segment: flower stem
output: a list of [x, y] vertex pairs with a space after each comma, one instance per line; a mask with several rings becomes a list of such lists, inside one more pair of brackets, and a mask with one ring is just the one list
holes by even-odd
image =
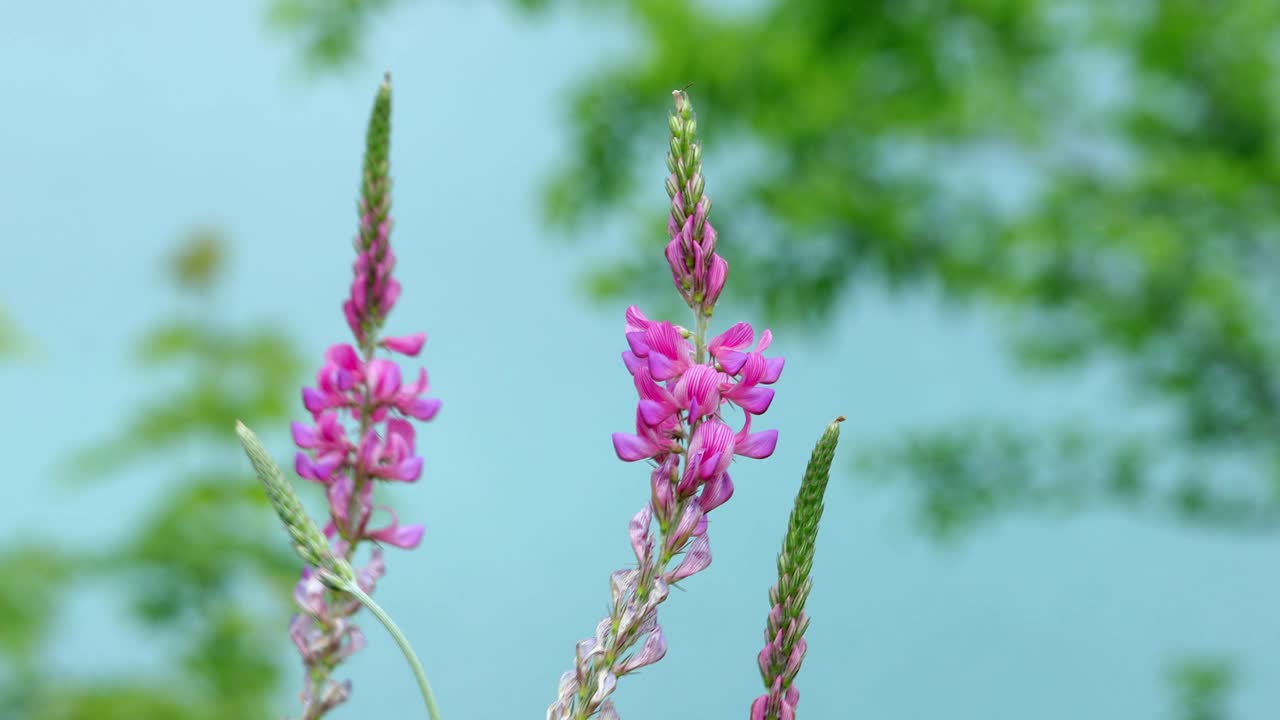
[[423, 668], [407, 639], [387, 613], [367, 594], [353, 582], [345, 582], [342, 587], [343, 591], [349, 593], [362, 603], [386, 628], [402, 651], [414, 674], [431, 720], [440, 720], [440, 713]]

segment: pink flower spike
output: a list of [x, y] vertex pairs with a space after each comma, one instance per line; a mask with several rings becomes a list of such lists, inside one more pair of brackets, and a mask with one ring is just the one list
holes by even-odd
[[426, 340], [426, 333], [421, 332], [410, 335], [384, 338], [380, 343], [380, 345], [390, 351], [409, 356], [417, 356], [421, 350]]

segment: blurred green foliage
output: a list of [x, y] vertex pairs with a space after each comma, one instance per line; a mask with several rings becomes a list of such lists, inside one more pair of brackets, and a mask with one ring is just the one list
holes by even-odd
[[[598, 296], [668, 295], [659, 247], [666, 242], [654, 165], [666, 142], [663, 114], [671, 90], [691, 82], [709, 155], [708, 191], [739, 296], [750, 295], [770, 321], [818, 328], [857, 285], [934, 293], [948, 302], [980, 305], [1007, 320], [1010, 351], [1025, 368], [1066, 374], [1098, 360], [1120, 369], [1124, 403], [1158, 410], [1165, 420], [1139, 434], [1121, 422], [1068, 418], [1049, 430], [981, 413], [959, 425], [919, 430], [872, 453], [864, 466], [914, 489], [925, 529], [948, 538], [1007, 511], [1049, 508], [1059, 512], [1104, 505], [1150, 511], [1183, 523], [1250, 532], [1275, 528], [1280, 520], [1280, 350], [1270, 272], [1280, 265], [1280, 89], [1272, 38], [1280, 20], [1280, 5], [1269, 0], [1112, 2], [1108, 0], [930, 1], [761, 0], [733, 6], [679, 0], [507, 0], [528, 11], [567, 5], [625, 20], [638, 39], [636, 50], [596, 69], [566, 104], [573, 151], [545, 188], [548, 220], [576, 236], [608, 212], [635, 217], [635, 255], [591, 274], [589, 285]], [[338, 9], [361, 18], [347, 27], [357, 33], [385, 3], [375, 0], [317, 3], [329, 11], [295, 15], [305, 43], [325, 32]], [[331, 67], [352, 56], [346, 50], [321, 56]]]
[[1169, 673], [1169, 679], [1178, 699], [1178, 713], [1174, 716], [1180, 720], [1228, 720], [1231, 716], [1228, 706], [1228, 699], [1235, 682], [1235, 670], [1229, 661], [1218, 659], [1197, 659], [1183, 662], [1174, 666]]
[[[0, 626], [0, 716], [38, 720], [250, 720], [274, 718], [283, 658], [287, 656], [287, 604], [299, 565], [282, 539], [263, 493], [244, 462], [233, 431], [236, 418], [263, 427], [284, 427], [300, 377], [300, 359], [282, 334], [269, 329], [225, 329], [214, 326], [210, 309], [226, 245], [213, 230], [195, 232], [170, 263], [170, 275], [188, 296], [189, 310], [151, 330], [138, 344], [138, 361], [151, 395], [132, 406], [118, 435], [84, 451], [70, 463], [77, 484], [113, 482], [111, 475], [163, 474], [163, 491], [123, 539], [88, 549], [70, 549], [42, 543], [0, 552], [0, 571], [24, 582], [0, 584], [0, 617], [17, 620]], [[107, 676], [78, 677], [52, 667], [44, 657], [61, 611], [58, 600], [104, 587], [121, 589], [129, 599], [134, 624], [119, 621], [175, 658], [160, 678], [108, 663]]]
[[0, 306], [0, 358], [21, 356], [30, 350], [30, 342], [21, 331], [14, 320], [4, 306]]
[[363, 41], [371, 21], [377, 14], [395, 4], [399, 0], [269, 0], [269, 23], [278, 29], [301, 38], [304, 57], [308, 65], [318, 70], [331, 70], [361, 55]]
[[553, 179], [546, 194], [549, 219], [569, 229], [585, 227], [605, 211], [635, 212], [640, 221], [635, 259], [595, 273], [593, 287], [604, 295], [638, 291], [663, 282], [659, 209], [632, 207], [664, 138], [653, 121], [669, 89], [693, 80], [710, 151], [750, 171], [711, 175], [708, 186], [721, 212], [714, 214], [740, 289], [749, 288], [771, 320], [821, 322], [857, 284], [930, 290], [953, 302], [980, 302], [1009, 319], [1011, 350], [1025, 367], [1066, 372], [1098, 359], [1120, 367], [1129, 401], [1167, 410], [1168, 421], [1139, 436], [1093, 420], [1056, 432], [990, 417], [922, 433], [875, 455], [876, 466], [916, 488], [927, 529], [950, 534], [1011, 508], [1082, 507], [1100, 503], [1164, 511], [1179, 520], [1230, 529], [1274, 528], [1280, 516], [1280, 373], [1280, 350], [1268, 271], [1280, 265], [1280, 173], [1273, 37], [1280, 4], [1251, 0], [1221, 4], [1174, 0], [1141, 3], [1075, 2], [766, 2], [736, 13], [684, 2], [621, 1], [598, 4], [624, 10], [645, 41], [638, 55], [622, 58], [577, 90], [569, 112], [577, 152]]

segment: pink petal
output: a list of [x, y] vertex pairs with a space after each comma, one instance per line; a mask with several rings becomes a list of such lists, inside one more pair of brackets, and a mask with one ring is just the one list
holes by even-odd
[[352, 372], [359, 372], [361, 368], [361, 361], [355, 349], [350, 344], [339, 344], [330, 347], [325, 355], [325, 360], [340, 368]]
[[649, 368], [654, 378], [660, 381], [665, 381], [677, 376], [682, 368], [675, 361], [660, 353], [650, 353], [647, 357], [649, 364]]
[[415, 482], [420, 478], [423, 466], [423, 457], [413, 456], [402, 461], [395, 466], [393, 471], [389, 472], [386, 476], [389, 479], [399, 480], [405, 482]]
[[649, 531], [652, 515], [651, 507], [647, 505], [633, 517], [629, 524], [629, 532], [630, 542], [638, 561], [642, 563], [648, 557], [651, 550], [651, 543], [649, 535]]
[[752, 703], [750, 710], [750, 715], [749, 720], [766, 720], [766, 714], [769, 697], [767, 693], [756, 698]]
[[401, 386], [401, 378], [399, 366], [393, 361], [380, 358], [372, 360], [368, 365], [367, 372], [368, 385], [375, 401], [385, 401], [395, 395]]
[[711, 559], [709, 540], [706, 535], [702, 534], [695, 539], [686, 553], [682, 563], [669, 575], [668, 582], [677, 582], [699, 572], [709, 566]]
[[380, 344], [385, 348], [391, 351], [408, 356], [415, 356], [419, 354], [426, 340], [426, 333], [419, 332], [409, 335], [384, 338]]
[[391, 545], [405, 549], [412, 549], [420, 543], [424, 533], [424, 527], [419, 524], [400, 526], [393, 512], [392, 521], [387, 527], [366, 533], [366, 537]]
[[649, 634], [644, 645], [640, 651], [623, 663], [620, 673], [628, 673], [661, 660], [665, 655], [667, 647], [661, 628], [657, 627]]
[[387, 421], [387, 435], [389, 444], [403, 444], [408, 453], [413, 453], [415, 442], [415, 430], [412, 424], [405, 420], [397, 418]]
[[631, 351], [624, 351], [622, 354], [623, 361], [630, 374], [634, 375], [642, 369], [647, 369], [646, 363]]
[[624, 336], [632, 353], [639, 357], [646, 357], [650, 354], [650, 349], [645, 339], [647, 333], [639, 332], [629, 332]]
[[770, 329], [765, 329], [761, 334], [759, 342], [755, 352], [762, 353], [771, 345], [773, 337], [772, 333]]
[[735, 390], [727, 394], [733, 402], [747, 412], [758, 415], [767, 411], [775, 395], [775, 391], [765, 387], [754, 387], [744, 388], [737, 386]]
[[746, 362], [748, 357], [746, 353], [730, 350], [722, 350], [715, 355], [716, 359], [723, 368], [725, 372], [731, 375], [737, 374], [742, 368]]
[[373, 594], [376, 583], [385, 573], [386, 568], [382, 550], [375, 546], [371, 552], [368, 564], [357, 573], [357, 581], [361, 589], [368, 594]]
[[378, 458], [381, 448], [378, 435], [374, 429], [371, 427], [361, 439], [358, 454], [360, 465], [367, 469], [371, 469], [377, 466], [378, 462]]
[[[716, 303], [727, 279], [728, 269], [728, 262], [722, 257], [716, 254], [712, 259], [711, 266], [707, 277], [703, 304], [712, 305]], [[707, 228], [712, 238], [714, 238], [714, 231], [708, 223]]]
[[399, 409], [405, 414], [422, 421], [429, 421], [437, 414], [441, 406], [441, 400], [434, 398], [416, 398], [407, 403], [402, 403]]
[[728, 472], [723, 472], [705, 483], [698, 500], [704, 512], [708, 512], [728, 501], [733, 496], [734, 487]]
[[714, 356], [721, 350], [741, 350], [750, 345], [754, 337], [754, 332], [750, 324], [743, 321], [735, 324], [709, 342], [708, 349]]
[[330, 511], [333, 518], [344, 526], [348, 523], [352, 492], [354, 488], [352, 480], [345, 476], [340, 476], [329, 483], [327, 497], [330, 507]]
[[305, 424], [300, 422], [293, 422], [291, 425], [291, 434], [296, 445], [303, 448], [315, 448], [319, 443], [317, 428]]
[[638, 405], [638, 409], [645, 423], [651, 426], [659, 425], [662, 421], [671, 416], [673, 408], [667, 404], [651, 400], [641, 400]]
[[628, 306], [625, 312], [626, 326], [626, 332], [641, 332], [648, 328], [652, 323], [637, 306]]
[[765, 358], [765, 369], [760, 380], [761, 384], [771, 384], [777, 381], [783, 369], [785, 358], [781, 357]]
[[302, 478], [322, 483], [327, 481], [327, 476], [321, 474], [318, 467], [306, 453], [298, 452], [295, 457], [295, 472]]
[[302, 395], [303, 403], [306, 409], [315, 415], [325, 410], [328, 406], [328, 396], [315, 389], [307, 387], [302, 389]]
[[402, 394], [414, 395], [418, 395], [422, 394], [428, 390], [429, 386], [426, 369], [424, 368], [419, 368], [419, 372], [417, 377], [414, 382], [402, 388]]
[[357, 314], [355, 306], [351, 300], [348, 300], [343, 303], [343, 312], [348, 324], [354, 335], [358, 338], [363, 339], [363, 331], [360, 319]]
[[393, 278], [389, 282], [385, 292], [382, 297], [379, 306], [385, 316], [392, 309], [398, 300], [401, 293], [401, 283]]
[[778, 430], [767, 430], [755, 433], [751, 433], [740, 439], [735, 446], [735, 454], [756, 459], [768, 458], [775, 451], [778, 437]]
[[617, 432], [612, 435], [613, 444], [617, 455], [622, 460], [630, 462], [650, 458], [658, 453], [659, 447], [650, 440], [632, 434]]

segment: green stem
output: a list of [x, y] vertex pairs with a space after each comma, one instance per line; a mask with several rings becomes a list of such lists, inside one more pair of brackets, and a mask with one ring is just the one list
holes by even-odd
[[361, 602], [386, 628], [402, 651], [414, 674], [431, 720], [440, 720], [440, 713], [423, 668], [407, 639], [390, 617], [374, 600], [354, 583], [344, 583], [342, 588]]

